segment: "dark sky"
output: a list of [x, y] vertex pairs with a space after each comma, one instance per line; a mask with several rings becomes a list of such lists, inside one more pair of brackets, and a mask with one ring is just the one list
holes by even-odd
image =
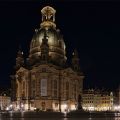
[[100, 1], [94, 2], [96, 1], [68, 1], [64, 2], [60, 1], [54, 2], [51, 0], [50, 2], [46, 1], [42, 2], [34, 1], [18, 1], [17, 2], [13, 1], [1, 1], [0, 4], [0, 63], [0, 87], [10, 87], [10, 80], [9, 76], [12, 72], [15, 64], [15, 59], [19, 44], [21, 45], [26, 57], [27, 53], [28, 55], [29, 44], [31, 40], [34, 33], [34, 28], [39, 28], [39, 24], [41, 23], [41, 10], [44, 6], [49, 5], [55, 8], [57, 12], [56, 13], [56, 22], [57, 26], [61, 31], [64, 37], [65, 42], [67, 47], [67, 54], [68, 58], [71, 58], [71, 53], [75, 47], [79, 52], [80, 61], [81, 69], [85, 75], [84, 84], [84, 88], [95, 87], [102, 88], [113, 89], [117, 88], [120, 82], [120, 42], [120, 2], [105, 1], [107, 2]]

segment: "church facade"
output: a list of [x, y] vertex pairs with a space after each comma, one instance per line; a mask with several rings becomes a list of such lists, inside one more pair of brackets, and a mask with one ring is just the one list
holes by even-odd
[[28, 109], [32, 110], [37, 109], [44, 110], [51, 110], [58, 111], [73, 110], [77, 108], [78, 102], [78, 98], [82, 93], [83, 84], [83, 80], [84, 76], [80, 70], [79, 63], [79, 59], [78, 54], [76, 50], [73, 52], [72, 60], [71, 61], [71, 65], [68, 66], [66, 62], [67, 60], [65, 49], [66, 49], [62, 34], [61, 34], [59, 29], [56, 28], [55, 20], [55, 16], [56, 10], [50, 6], [46, 6], [41, 10], [42, 16], [42, 21], [39, 29], [35, 29], [35, 32], [33, 36], [32, 40], [30, 44], [30, 49], [28, 58], [24, 59], [22, 51], [20, 49], [18, 52], [16, 59], [15, 74], [11, 76], [12, 89], [13, 108], [17, 110], [18, 109], [28, 110]]

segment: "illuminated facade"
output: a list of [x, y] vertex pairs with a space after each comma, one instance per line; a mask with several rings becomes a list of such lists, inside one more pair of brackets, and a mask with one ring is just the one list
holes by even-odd
[[8, 110], [6, 109], [10, 106], [11, 102], [11, 98], [8, 96], [5, 95], [7, 94], [4, 94], [0, 96], [0, 110]]
[[19, 49], [18, 54], [16, 60], [16, 72], [15, 74], [11, 76], [12, 88], [13, 89], [12, 98], [14, 102], [16, 107], [14, 108], [18, 109], [31, 110], [38, 108], [41, 110], [51, 110], [60, 111], [71, 110], [76, 109], [77, 106], [78, 96], [82, 94], [83, 83], [83, 79], [84, 77], [81, 71], [80, 71], [78, 54], [76, 50], [74, 51], [71, 63], [71, 67], [66, 64], [67, 57], [66, 56], [65, 47], [66, 49], [65, 44], [62, 36], [59, 29], [56, 29], [55, 19], [55, 15], [56, 11], [51, 7], [50, 6], [46, 6], [41, 10], [42, 16], [42, 22], [39, 29], [35, 29], [35, 33], [32, 39], [30, 46], [30, 50], [28, 58], [26, 58], [26, 63], [23, 58], [23, 54]]
[[119, 85], [118, 89], [115, 90], [113, 94], [114, 94], [114, 98], [113, 102], [114, 106], [114, 111], [120, 111], [120, 87]]
[[83, 98], [83, 100], [82, 105], [84, 110], [91, 111], [108, 111], [113, 110], [113, 95], [112, 91], [111, 93], [104, 91], [90, 89], [88, 90], [84, 90], [82, 98]]

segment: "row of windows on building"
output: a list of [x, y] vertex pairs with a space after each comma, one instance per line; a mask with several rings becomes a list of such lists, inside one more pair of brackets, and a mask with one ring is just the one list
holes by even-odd
[[[58, 82], [57, 80], [53, 80], [53, 86], [52, 91], [53, 89], [53, 95], [55, 98], [58, 97], [58, 93], [59, 89]], [[69, 94], [70, 90], [68, 89], [70, 89], [69, 82], [66, 82], [65, 86], [65, 90], [64, 91], [66, 92], [60, 94], [65, 94], [67, 100], [70, 96], [70, 92]], [[77, 87], [74, 83], [72, 91], [72, 97], [74, 98], [78, 97], [76, 95], [77, 90], [76, 92], [77, 88]], [[25, 81], [23, 81], [22, 86], [22, 97], [25, 97], [25, 87], [26, 89], [25, 85]], [[33, 79], [32, 86], [32, 96], [35, 96], [35, 82]], [[41, 82], [41, 81], [40, 80], [40, 82]]]
[[98, 101], [99, 102], [95, 101], [97, 102], [91, 101], [84, 101], [84, 103], [95, 103], [93, 104], [97, 103], [95, 104], [100, 103], [108, 103], [108, 104], [112, 102], [110, 101], [100, 101], [102, 102]]
[[92, 99], [97, 100], [95, 99], [99, 100], [97, 99], [106, 100], [110, 100], [110, 97], [101, 98], [100, 96], [100, 98], [88, 97], [84, 97], [84, 100], [94, 100]]

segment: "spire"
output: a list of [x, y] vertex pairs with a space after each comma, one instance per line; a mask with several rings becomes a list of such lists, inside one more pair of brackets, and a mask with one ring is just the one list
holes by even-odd
[[79, 71], [80, 70], [79, 59], [78, 53], [76, 49], [75, 49], [73, 53], [72, 62], [72, 66], [74, 70]]
[[17, 57], [21, 57], [22, 58], [23, 57], [23, 53], [21, 49], [21, 46], [19, 44], [19, 49], [17, 55]]
[[19, 46], [19, 48], [16, 59], [16, 68], [21, 68], [19, 67], [23, 66], [24, 62], [23, 52], [21, 50], [21, 46]]
[[56, 24], [54, 23], [55, 21], [55, 16], [56, 10], [53, 8], [49, 6], [44, 7], [41, 11], [42, 17], [42, 23], [40, 24], [41, 26], [41, 28], [46, 28], [51, 27], [56, 28]]
[[78, 55], [78, 53], [76, 49], [75, 49], [73, 53], [73, 56], [77, 58], [79, 58]]

